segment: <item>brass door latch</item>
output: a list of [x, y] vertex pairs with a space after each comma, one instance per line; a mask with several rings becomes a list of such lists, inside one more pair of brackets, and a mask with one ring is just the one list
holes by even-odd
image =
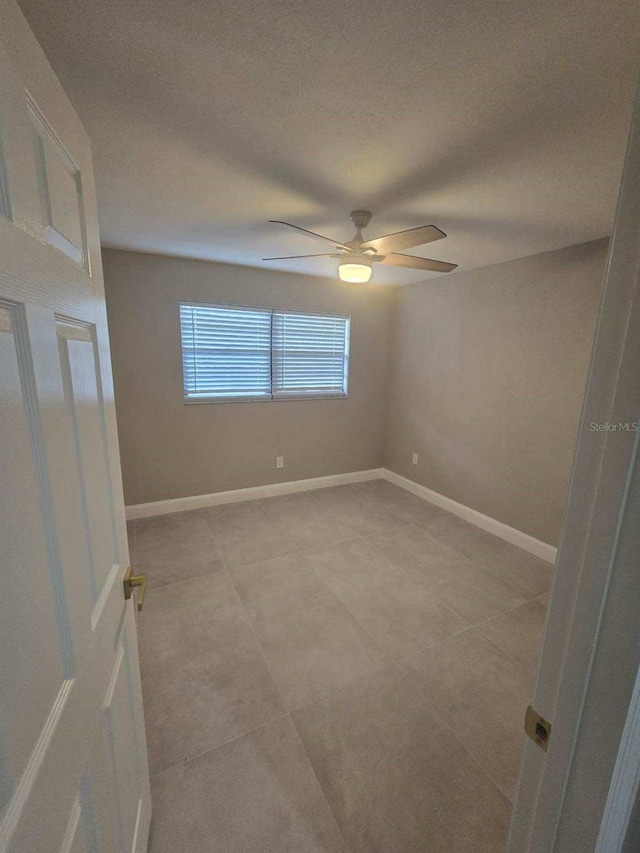
[[141, 611], [143, 606], [147, 585], [147, 575], [133, 575], [133, 571], [131, 565], [126, 570], [123, 581], [124, 593], [125, 600], [131, 599], [134, 587], [139, 587], [139, 592], [136, 597], [137, 610]]
[[530, 706], [526, 710], [524, 729], [527, 735], [539, 746], [546, 752], [548, 750], [548, 746], [551, 733], [551, 723], [546, 720]]

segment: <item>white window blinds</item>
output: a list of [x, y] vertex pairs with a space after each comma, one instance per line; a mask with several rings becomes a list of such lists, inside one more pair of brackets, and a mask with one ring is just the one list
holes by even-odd
[[349, 317], [330, 315], [312, 315], [274, 311], [272, 323], [272, 391], [274, 398], [280, 396], [346, 396], [347, 392]]
[[189, 400], [224, 399], [238, 398], [251, 399], [271, 398], [271, 311], [201, 304], [180, 304], [180, 315], [185, 399]]
[[183, 303], [180, 307], [180, 316], [185, 400], [194, 402], [210, 400], [256, 400], [347, 396], [349, 330], [350, 317], [334, 315], [312, 315], [268, 309], [254, 309], [235, 306]]

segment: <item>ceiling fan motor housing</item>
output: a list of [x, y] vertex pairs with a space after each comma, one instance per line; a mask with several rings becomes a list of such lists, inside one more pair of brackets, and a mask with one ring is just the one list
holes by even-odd
[[361, 230], [367, 227], [372, 217], [372, 213], [368, 211], [362, 210], [358, 210], [351, 212], [350, 217], [357, 230]]

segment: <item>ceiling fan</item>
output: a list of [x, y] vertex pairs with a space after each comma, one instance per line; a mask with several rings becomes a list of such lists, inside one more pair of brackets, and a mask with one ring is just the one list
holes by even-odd
[[330, 238], [289, 223], [278, 220], [268, 220], [272, 223], [285, 225], [318, 240], [331, 244], [334, 248], [333, 252], [319, 254], [264, 258], [264, 261], [286, 260], [299, 258], [330, 257], [339, 259], [338, 272], [340, 279], [347, 282], [360, 283], [368, 282], [371, 277], [373, 264], [378, 263], [434, 272], [449, 272], [457, 268], [456, 264], [397, 253], [400, 250], [428, 243], [448, 236], [434, 225], [428, 225], [404, 230], [369, 240], [364, 239], [362, 231], [370, 222], [372, 215], [369, 211], [358, 210], [351, 212], [350, 217], [356, 229], [355, 237], [343, 244]]

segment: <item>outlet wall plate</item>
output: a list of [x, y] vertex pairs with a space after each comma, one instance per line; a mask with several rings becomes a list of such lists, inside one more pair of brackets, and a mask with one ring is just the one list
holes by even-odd
[[277, 457], [276, 458], [276, 466], [279, 470], [280, 469], [284, 467], [284, 458], [283, 456], [279, 456]]
[[418, 463], [418, 455], [417, 453], [413, 453], [412, 456], [412, 464], [417, 465]]

